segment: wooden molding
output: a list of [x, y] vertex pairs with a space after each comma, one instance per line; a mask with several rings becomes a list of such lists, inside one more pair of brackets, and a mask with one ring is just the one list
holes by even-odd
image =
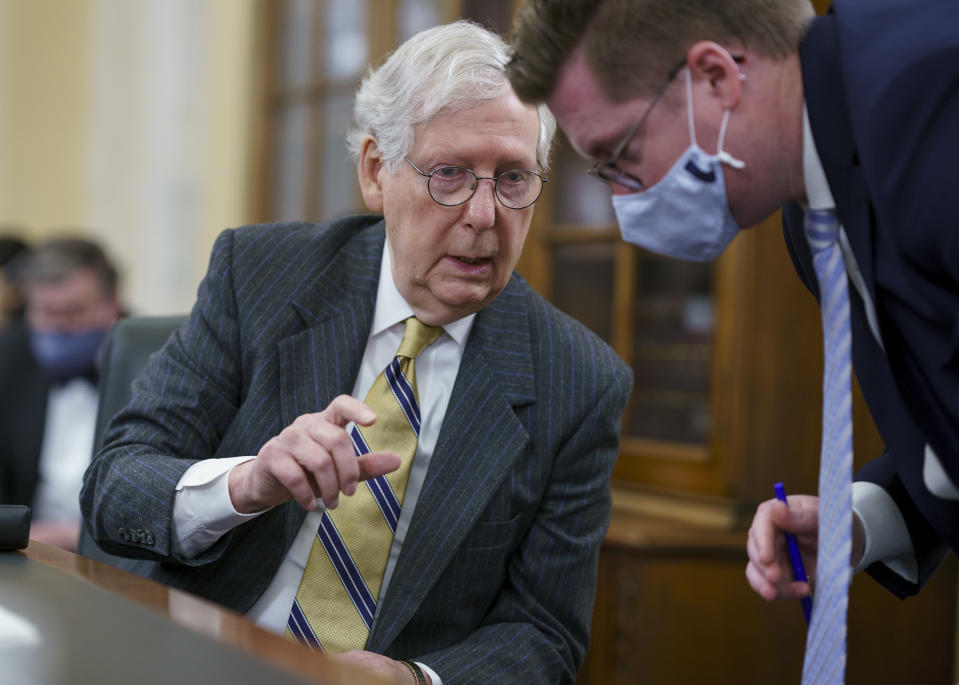
[[638, 524], [647, 519], [654, 519], [665, 525], [687, 525], [716, 530], [743, 530], [746, 517], [752, 512], [752, 505], [739, 500], [715, 496], [668, 492], [648, 487], [614, 483], [612, 489], [612, 509], [620, 518], [635, 517]]

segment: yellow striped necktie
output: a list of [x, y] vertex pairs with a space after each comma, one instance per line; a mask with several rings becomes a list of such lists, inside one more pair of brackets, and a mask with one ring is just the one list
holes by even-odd
[[353, 497], [340, 497], [340, 505], [334, 510], [327, 510], [322, 517], [288, 621], [287, 635], [301, 643], [334, 654], [364, 647], [368, 637], [420, 430], [420, 414], [415, 376], [415, 359], [441, 332], [441, 328], [424, 324], [414, 316], [406, 319], [405, 332], [394, 359], [374, 382], [364, 402], [377, 414], [376, 422], [370, 427], [352, 427], [351, 435], [357, 455], [373, 451], [394, 451], [401, 457], [401, 465], [395, 472], [361, 483]]

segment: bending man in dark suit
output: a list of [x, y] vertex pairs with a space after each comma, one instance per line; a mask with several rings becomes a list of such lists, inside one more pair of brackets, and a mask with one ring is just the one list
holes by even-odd
[[631, 372], [602, 341], [539, 297], [513, 270], [525, 240], [555, 126], [547, 110], [521, 104], [505, 79], [506, 48], [501, 38], [463, 22], [423, 32], [403, 45], [362, 83], [355, 104], [356, 125], [350, 136], [365, 202], [377, 215], [351, 217], [320, 225], [301, 223], [256, 226], [227, 231], [218, 240], [190, 319], [151, 360], [136, 384], [131, 404], [112, 421], [103, 450], [89, 468], [81, 501], [87, 522], [100, 546], [112, 553], [147, 560], [130, 564], [139, 573], [224, 604], [279, 632], [284, 630], [324, 508], [340, 506], [366, 479], [397, 468], [397, 455], [381, 452], [355, 458], [346, 429], [351, 421], [367, 426], [375, 417], [359, 400], [394, 353], [409, 315], [444, 330], [416, 360], [423, 425], [365, 650], [343, 656], [402, 682], [414, 682], [406, 660], [419, 664], [432, 682], [571, 682], [587, 646], [599, 545], [609, 520], [609, 475], [617, 454], [619, 422], [631, 384]]
[[[959, 549], [959, 245], [953, 169], [959, 138], [959, 4], [945, 0], [836, 0], [829, 15], [816, 19], [805, 0], [673, 3], [668, 0], [529, 0], [517, 24], [514, 58], [507, 70], [516, 91], [526, 102], [546, 101], [576, 148], [599, 161], [595, 171], [611, 183], [625, 239], [674, 257], [705, 260], [717, 256], [742, 227], [752, 225], [786, 204], [786, 240], [801, 278], [818, 297], [818, 288], [800, 218], [804, 209], [833, 210], [841, 223], [840, 243], [848, 275], [854, 368], [887, 450], [857, 474], [854, 488], [853, 562], [900, 596], [917, 592], [950, 548]], [[794, 598], [810, 592], [807, 583], [792, 583], [781, 530], [800, 533], [808, 555], [815, 555], [818, 499], [799, 495], [787, 506], [772, 500], [758, 508], [749, 539], [748, 581], [761, 596]]]

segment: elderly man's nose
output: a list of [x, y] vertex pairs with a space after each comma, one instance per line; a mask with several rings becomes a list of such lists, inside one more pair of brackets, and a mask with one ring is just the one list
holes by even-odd
[[466, 204], [466, 221], [474, 230], [481, 231], [489, 229], [495, 224], [497, 205], [494, 188], [494, 181], [490, 179], [477, 179], [478, 186]]

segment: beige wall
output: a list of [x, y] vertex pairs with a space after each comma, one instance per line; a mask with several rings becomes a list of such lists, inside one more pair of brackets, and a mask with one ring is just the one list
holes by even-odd
[[87, 214], [84, 179], [84, 160], [86, 149], [86, 63], [89, 4], [86, 0], [0, 0], [0, 222], [21, 223], [31, 238], [51, 226], [83, 222]]
[[221, 229], [250, 222], [253, 208], [251, 163], [258, 102], [256, 89], [255, 0], [0, 0], [0, 222], [20, 225], [28, 239], [41, 239], [65, 227], [80, 227], [105, 244], [124, 272], [124, 292], [134, 311], [144, 313], [184, 312], [191, 304], [214, 239]]

